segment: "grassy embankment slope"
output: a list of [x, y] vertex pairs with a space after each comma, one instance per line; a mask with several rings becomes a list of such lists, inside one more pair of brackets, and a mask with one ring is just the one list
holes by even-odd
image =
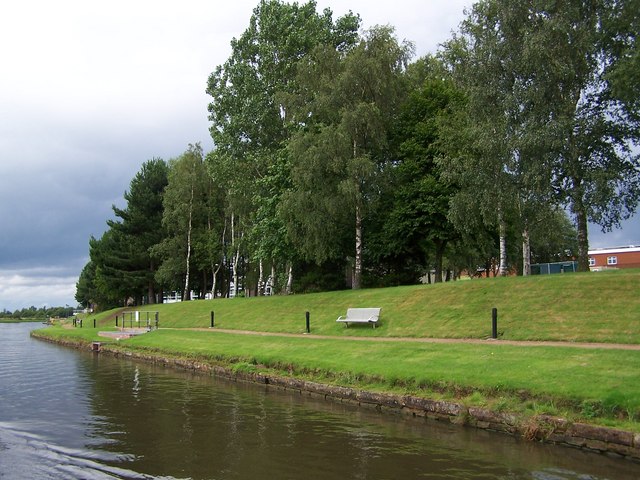
[[[159, 311], [161, 330], [119, 342], [119, 348], [140, 350], [227, 364], [246, 370], [267, 368], [282, 374], [295, 374], [318, 381], [378, 391], [415, 394], [431, 398], [452, 399], [501, 411], [517, 411], [527, 415], [545, 413], [640, 431], [640, 351], [538, 346], [515, 346], [487, 340], [486, 344], [441, 344], [399, 341], [374, 341], [383, 337], [486, 339], [491, 331], [491, 307], [498, 307], [501, 340], [550, 340], [570, 342], [640, 343], [640, 271], [611, 272], [467, 281], [437, 285], [334, 292], [284, 297], [199, 301], [150, 307]], [[114, 326], [113, 311], [85, 318], [85, 329], [47, 329], [47, 336], [81, 337], [88, 341], [98, 339], [96, 332]], [[382, 307], [381, 324], [376, 330], [366, 326], [346, 328], [334, 320], [349, 307]], [[280, 333], [302, 333], [305, 329], [305, 310], [311, 313], [311, 335], [298, 338], [223, 333], [216, 329], [246, 330]], [[216, 328], [210, 331], [190, 331], [183, 328], [210, 326], [210, 312], [214, 310]], [[370, 342], [340, 338], [349, 336], [370, 337]], [[337, 338], [313, 338], [318, 334]], [[93, 318], [97, 318], [97, 329], [93, 329]]]

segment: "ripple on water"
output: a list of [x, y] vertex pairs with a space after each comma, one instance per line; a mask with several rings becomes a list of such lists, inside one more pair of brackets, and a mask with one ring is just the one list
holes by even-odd
[[26, 430], [19, 424], [0, 422], [0, 478], [5, 478], [13, 480], [26, 479], [61, 480], [72, 479], [100, 480], [105, 479], [142, 479], [163, 478], [168, 480], [174, 477], [156, 477], [136, 472], [118, 464], [124, 465], [136, 459], [134, 455], [96, 450], [75, 449], [53, 443], [42, 436]]

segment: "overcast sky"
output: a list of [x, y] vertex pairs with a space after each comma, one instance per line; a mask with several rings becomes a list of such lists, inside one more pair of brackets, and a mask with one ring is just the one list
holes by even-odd
[[[208, 131], [206, 83], [209, 74], [230, 55], [230, 40], [244, 32], [258, 0], [213, 1], [113, 0], [104, 3], [81, 0], [23, 0], [4, 4], [0, 24], [0, 310], [28, 307], [75, 305], [75, 283], [88, 258], [88, 241], [91, 235], [100, 237], [106, 228], [106, 220], [112, 217], [111, 204], [123, 205], [122, 195], [144, 161], [157, 157], [167, 160], [181, 154], [189, 143], [201, 142], [206, 152], [213, 147]], [[469, 0], [373, 2], [369, 0], [317, 0], [318, 8], [331, 7], [335, 18], [350, 10], [361, 15], [365, 28], [378, 24], [393, 24], [399, 38], [414, 41], [418, 56], [435, 51], [458, 26]], [[640, 244], [640, 222], [633, 220], [621, 230], [603, 237], [593, 228], [590, 239], [593, 247]]]

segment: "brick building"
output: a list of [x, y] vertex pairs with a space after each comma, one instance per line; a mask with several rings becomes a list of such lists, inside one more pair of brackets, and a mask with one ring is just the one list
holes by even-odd
[[640, 246], [635, 246], [631, 246], [610, 248], [594, 249], [589, 251], [589, 263], [591, 271], [596, 271], [614, 268], [640, 268]]

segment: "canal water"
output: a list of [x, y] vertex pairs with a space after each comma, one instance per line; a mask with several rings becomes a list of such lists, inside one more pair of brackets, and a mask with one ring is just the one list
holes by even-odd
[[640, 464], [572, 449], [527, 442], [504, 435], [389, 414], [276, 390], [263, 386], [249, 385], [66, 348], [29, 338], [30, 329], [42, 327], [37, 324], [0, 324], [0, 479], [303, 479], [307, 480], [450, 479], [501, 479], [570, 480], [640, 479]]

